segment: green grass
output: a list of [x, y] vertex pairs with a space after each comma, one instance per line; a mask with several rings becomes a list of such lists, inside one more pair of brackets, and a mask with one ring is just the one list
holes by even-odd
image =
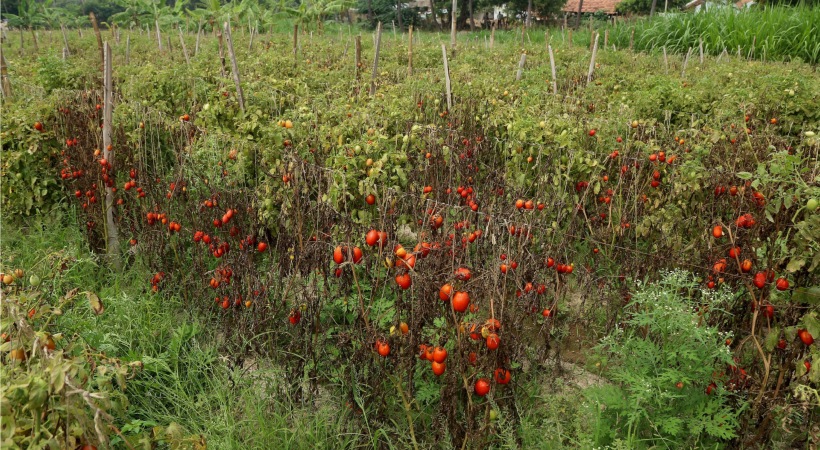
[[[44, 278], [41, 288], [58, 296], [75, 287], [97, 293], [105, 305], [104, 314], [95, 316], [84, 302], [75, 302], [52, 326], [53, 332], [62, 332], [67, 338], [78, 337], [94, 349], [127, 362], [142, 361], [143, 368], [134, 379], [128, 381], [126, 391], [130, 404], [126, 414], [117, 418], [117, 425], [135, 448], [146, 438], [170, 445], [190, 445], [204, 439], [209, 448], [230, 449], [263, 448], [291, 448], [296, 449], [368, 447], [376, 446], [343, 408], [343, 402], [330, 391], [314, 404], [301, 404], [288, 395], [289, 381], [281, 371], [264, 361], [233, 368], [219, 351], [219, 331], [205, 324], [206, 318], [198, 318], [184, 309], [177, 298], [151, 294], [145, 289], [148, 272], [138, 261], [118, 274], [109, 270], [102, 259], [88, 250], [81, 230], [69, 215], [54, 214], [46, 218], [33, 219], [20, 228], [4, 224], [2, 228], [2, 268], [23, 268], [28, 276], [35, 273]], [[126, 448], [120, 437], [113, 437], [114, 448]]]
[[659, 52], [665, 46], [668, 52], [685, 53], [691, 48], [696, 55], [701, 38], [707, 54], [718, 55], [724, 51], [736, 55], [739, 49], [742, 57], [767, 60], [791, 61], [800, 60], [812, 64], [820, 63], [820, 7], [799, 6], [795, 7], [779, 7], [755, 8], [739, 11], [730, 8], [698, 13], [677, 13], [636, 22], [633, 26], [621, 26], [613, 29], [610, 38], [620, 48], [628, 48], [633, 28], [634, 30], [634, 50]]

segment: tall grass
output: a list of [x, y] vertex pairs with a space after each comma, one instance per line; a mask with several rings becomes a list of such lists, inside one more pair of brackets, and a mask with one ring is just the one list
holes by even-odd
[[820, 63], [820, 8], [807, 6], [787, 7], [776, 6], [772, 7], [737, 10], [732, 8], [714, 9], [699, 13], [679, 13], [636, 22], [634, 26], [614, 28], [611, 38], [619, 48], [629, 47], [631, 30], [635, 29], [634, 50], [657, 51], [665, 46], [668, 52], [686, 53], [691, 47], [696, 55], [701, 38], [706, 53], [716, 55], [725, 51], [735, 54], [740, 50], [741, 56], [757, 59], [786, 61], [799, 60], [812, 64]]

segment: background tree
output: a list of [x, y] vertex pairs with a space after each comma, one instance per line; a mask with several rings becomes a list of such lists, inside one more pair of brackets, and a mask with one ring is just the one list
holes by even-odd
[[39, 50], [36, 36], [34, 28], [45, 23], [45, 19], [42, 13], [41, 5], [39, 5], [33, 0], [21, 0], [18, 6], [17, 14], [4, 14], [9, 21], [9, 25], [20, 28], [21, 48], [22, 50], [24, 29], [30, 30], [36, 52]]

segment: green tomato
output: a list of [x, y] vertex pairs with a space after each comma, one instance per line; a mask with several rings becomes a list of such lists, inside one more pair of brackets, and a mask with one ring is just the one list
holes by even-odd
[[30, 285], [35, 287], [39, 285], [41, 282], [41, 281], [40, 277], [35, 274], [32, 274], [29, 279]]
[[489, 415], [489, 417], [491, 421], [495, 421], [498, 417], [498, 413], [497, 410], [493, 409], [491, 409]]
[[813, 211], [817, 209], [818, 205], [818, 200], [813, 198], [807, 201], [806, 205], [806, 209], [810, 211]]

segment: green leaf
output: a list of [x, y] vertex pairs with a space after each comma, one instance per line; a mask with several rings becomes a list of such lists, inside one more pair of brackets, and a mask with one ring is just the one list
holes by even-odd
[[800, 303], [811, 304], [820, 304], [820, 286], [813, 286], [811, 287], [799, 287], [794, 290], [792, 296], [792, 300]]
[[752, 174], [749, 172], [739, 172], [735, 175], [737, 175], [737, 177], [743, 180], [748, 180], [752, 178]]
[[787, 271], [792, 273], [796, 272], [802, 268], [805, 264], [806, 260], [802, 258], [792, 258], [789, 262], [786, 268]]

